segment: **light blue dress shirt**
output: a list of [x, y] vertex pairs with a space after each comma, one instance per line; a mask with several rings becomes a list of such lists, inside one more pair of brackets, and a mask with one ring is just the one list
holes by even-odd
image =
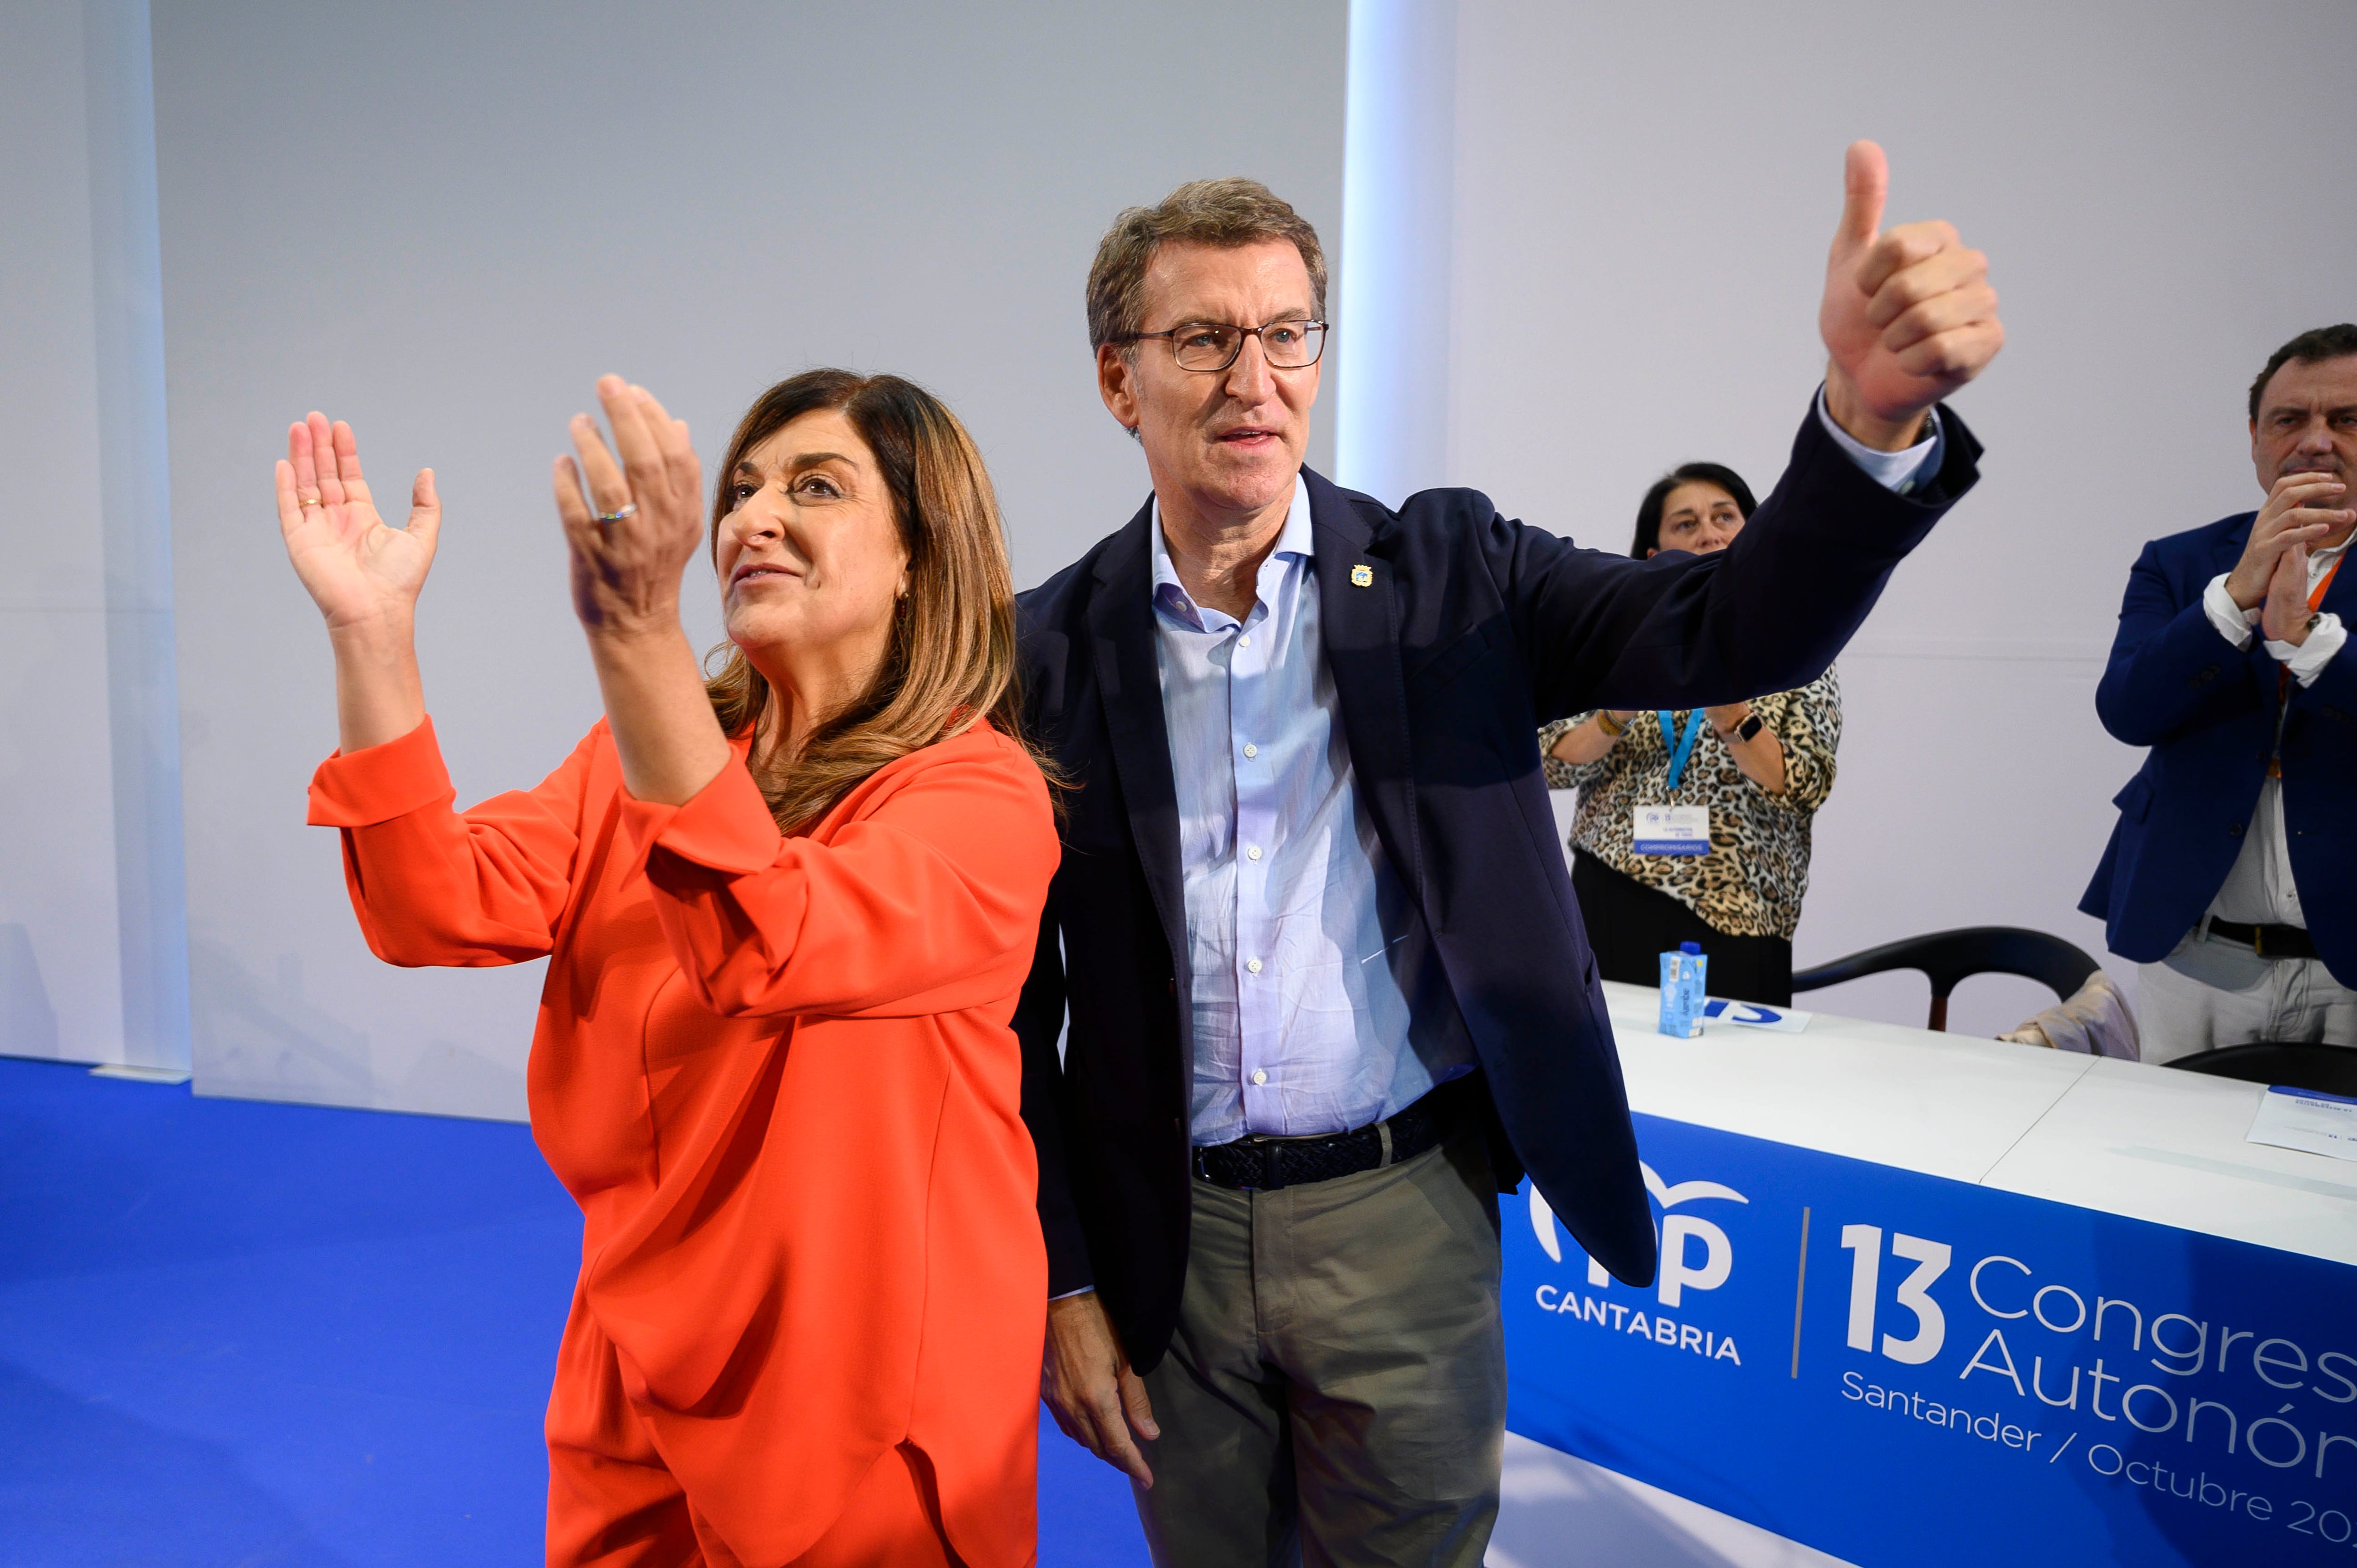
[[1208, 1146], [1251, 1133], [1301, 1135], [1344, 1131], [1386, 1118], [1472, 1065], [1471, 1044], [1440, 975], [1400, 971], [1435, 965], [1418, 913], [1393, 869], [1357, 789], [1333, 680], [1322, 649], [1308, 487], [1298, 479], [1281, 535], [1258, 574], [1256, 600], [1243, 621], [1192, 601], [1173, 569], [1157, 507], [1151, 529], [1157, 661], [1176, 786], [1193, 1019], [1192, 1142]]
[[[1243, 621], [1192, 601], [1172, 567], [1157, 502], [1150, 527], [1157, 667], [1174, 774], [1193, 1016], [1191, 1138], [1200, 1147], [1254, 1133], [1296, 1137], [1345, 1131], [1387, 1118], [1474, 1065], [1472, 1046], [1415, 906], [1398, 878], [1358, 792], [1320, 629], [1308, 490], [1298, 478], [1282, 532], [1258, 574], [1255, 601]], [[1900, 454], [1873, 451], [1847, 436], [1831, 419], [1819, 392], [1817, 417], [1857, 465], [1885, 487], [1903, 494], [1944, 445], [1936, 413], [1924, 442]]]

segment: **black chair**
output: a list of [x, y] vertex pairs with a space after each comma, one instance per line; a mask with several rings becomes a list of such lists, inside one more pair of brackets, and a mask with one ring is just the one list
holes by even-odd
[[2261, 1042], [2219, 1047], [2174, 1059], [2164, 1065], [2176, 1069], [2248, 1082], [2278, 1086], [2357, 1099], [2357, 1048], [2316, 1043]]
[[2075, 993], [2100, 967], [2095, 960], [2064, 940], [2028, 929], [1993, 926], [1960, 929], [1910, 938], [1870, 949], [1795, 973], [1792, 983], [1794, 992], [1816, 989], [1892, 970], [1915, 969], [1928, 975], [1932, 991], [1928, 1028], [1945, 1031], [1949, 997], [1961, 980], [1981, 973], [2007, 973], [2039, 981], [2064, 1000]]

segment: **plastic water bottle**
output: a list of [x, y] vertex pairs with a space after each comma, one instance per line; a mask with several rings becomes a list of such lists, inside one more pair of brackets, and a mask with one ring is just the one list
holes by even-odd
[[1660, 954], [1660, 1004], [1658, 1032], [1684, 1039], [1702, 1035], [1707, 959], [1696, 942], [1685, 941], [1676, 950]]

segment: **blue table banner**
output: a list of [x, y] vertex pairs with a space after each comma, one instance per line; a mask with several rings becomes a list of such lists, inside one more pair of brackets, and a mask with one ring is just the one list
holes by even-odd
[[1641, 1290], [1610, 1280], [1574, 1242], [1532, 1188], [1505, 1201], [1505, 1305], [1513, 1431], [1868, 1568], [1988, 1568], [1988, 1564], [2346, 1564], [2357, 1568], [2357, 1267], [1641, 1114], [1637, 1126], [1663, 1249], [1657, 1283]]

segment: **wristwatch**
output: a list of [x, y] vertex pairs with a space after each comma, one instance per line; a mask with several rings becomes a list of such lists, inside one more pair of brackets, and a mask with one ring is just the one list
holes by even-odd
[[1764, 721], [1759, 714], [1753, 713], [1746, 717], [1732, 732], [1735, 740], [1749, 743], [1765, 727]]

